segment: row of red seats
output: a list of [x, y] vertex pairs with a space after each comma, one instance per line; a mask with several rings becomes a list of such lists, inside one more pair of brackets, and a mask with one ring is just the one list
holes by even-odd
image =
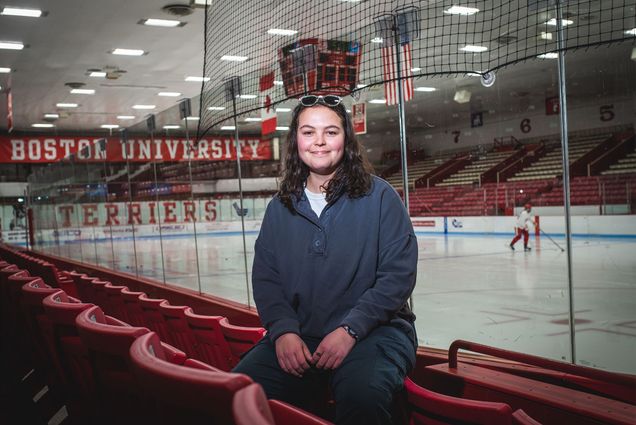
[[[241, 354], [263, 335], [262, 329], [232, 326], [224, 318], [196, 315], [188, 306], [172, 306], [165, 300], [148, 298], [145, 294], [74, 272], [68, 273], [77, 289], [79, 299], [12, 265], [0, 262], [0, 283], [2, 312], [11, 312], [3, 324], [16, 323], [20, 326], [3, 326], [3, 341], [20, 341], [23, 349], [15, 351], [14, 358], [25, 360], [44, 373], [51, 394], [66, 405], [70, 417], [82, 423], [87, 421], [108, 422], [112, 421], [138, 423], [151, 420], [161, 423], [199, 423], [202, 418], [214, 418], [214, 423], [261, 424], [325, 424], [330, 423], [283, 402], [266, 399], [261, 387], [246, 376], [228, 372]], [[404, 408], [405, 420], [412, 424], [430, 423], [431, 417], [443, 424], [470, 418], [473, 424], [537, 424], [520, 410], [513, 412], [508, 404], [470, 400], [448, 396], [428, 390], [407, 379], [405, 384], [408, 402]]]

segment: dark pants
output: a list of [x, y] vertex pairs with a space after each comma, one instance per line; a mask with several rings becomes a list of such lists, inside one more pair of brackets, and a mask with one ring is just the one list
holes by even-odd
[[[313, 369], [307, 370], [301, 379], [283, 371], [278, 364], [274, 345], [266, 335], [251, 351], [249, 351], [233, 371], [246, 374], [263, 386], [268, 398], [277, 399], [293, 404], [310, 411], [315, 411], [317, 406], [323, 403], [329, 387], [336, 404], [336, 420], [337, 425], [384, 424], [391, 424], [393, 395], [402, 389], [405, 376], [415, 364], [415, 349], [413, 341], [400, 329], [390, 326], [381, 326], [372, 331], [367, 337], [356, 343], [339, 368], [332, 371]], [[312, 354], [320, 343], [320, 338], [303, 338]]]

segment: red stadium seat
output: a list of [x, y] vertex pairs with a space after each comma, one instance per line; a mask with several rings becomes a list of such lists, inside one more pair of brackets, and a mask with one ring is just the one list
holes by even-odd
[[118, 319], [128, 323], [128, 317], [124, 300], [121, 293], [123, 289], [129, 289], [124, 286], [114, 285], [109, 282], [104, 286], [104, 290], [106, 297], [108, 301], [107, 304], [111, 310], [110, 312], [106, 311], [106, 313]]
[[503, 403], [472, 400], [449, 396], [431, 391], [416, 384], [407, 376], [405, 384], [410, 413], [410, 425], [453, 424], [459, 423], [469, 425], [507, 425], [511, 424], [512, 410], [509, 405]]
[[148, 333], [138, 338], [131, 346], [130, 353], [132, 368], [145, 394], [153, 398], [158, 409], [157, 413], [165, 423], [194, 424], [206, 423], [213, 424], [232, 424], [232, 399], [238, 390], [252, 383], [251, 379], [245, 375], [221, 372], [175, 364], [166, 357], [165, 348], [155, 333]]
[[330, 425], [332, 422], [327, 421], [311, 414], [301, 409], [280, 401], [274, 400], [267, 400], [266, 396], [261, 386], [256, 382], [237, 391], [232, 404], [233, 408], [233, 414], [236, 425]]
[[512, 420], [512, 424], [515, 425], [541, 425], [541, 423], [535, 420], [524, 412], [523, 410], [519, 409], [514, 412], [513, 411]]
[[167, 301], [164, 299], [156, 299], [150, 298], [145, 294], [143, 294], [137, 298], [143, 312], [144, 321], [147, 327], [158, 334], [162, 341], [169, 343], [171, 342], [166, 323], [160, 308], [160, 304]]
[[133, 424], [136, 420], [143, 421], [143, 393], [137, 385], [129, 366], [129, 349], [134, 340], [140, 336], [149, 332], [148, 328], [134, 327], [115, 318], [105, 315], [99, 306], [93, 306], [79, 313], [76, 318], [76, 326], [82, 342], [87, 349], [96, 385], [99, 415], [113, 423], [125, 418]]
[[139, 300], [140, 295], [146, 295], [142, 292], [130, 291], [127, 287], [121, 290], [121, 294], [126, 312], [127, 320], [128, 323], [134, 326], [147, 327], [144, 317], [144, 312], [141, 307]]
[[234, 363], [231, 350], [222, 332], [220, 322], [226, 319], [221, 316], [215, 316], [199, 315], [190, 310], [186, 310], [184, 314], [196, 342], [196, 353], [193, 357], [218, 368], [225, 371], [230, 371]]
[[68, 399], [67, 407], [69, 411], [69, 415], [80, 423], [84, 420], [88, 421], [94, 413], [93, 408], [95, 397], [95, 385], [92, 371], [88, 357], [88, 353], [79, 336], [75, 324], [75, 318], [81, 312], [94, 306], [93, 304], [83, 303], [76, 299], [68, 296], [62, 289], [46, 297], [42, 302], [45, 313], [51, 325], [49, 333], [46, 328], [42, 328], [59, 381], [63, 383]]
[[159, 307], [165, 322], [170, 344], [179, 349], [185, 352], [188, 357], [196, 357], [196, 341], [186, 319], [186, 311], [192, 312], [191, 307], [185, 306], [172, 306], [166, 301], [160, 304]]
[[239, 361], [242, 355], [251, 348], [265, 335], [266, 331], [264, 328], [256, 327], [243, 327], [230, 324], [228, 320], [224, 318], [220, 323], [223, 334], [230, 347], [232, 355], [232, 367], [234, 367]]

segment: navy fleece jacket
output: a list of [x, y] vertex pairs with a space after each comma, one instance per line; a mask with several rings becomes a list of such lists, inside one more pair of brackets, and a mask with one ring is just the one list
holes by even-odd
[[276, 196], [269, 204], [256, 242], [252, 276], [254, 297], [261, 321], [268, 331], [272, 341], [289, 331], [304, 336], [322, 338], [338, 327], [347, 323], [362, 339], [378, 325], [391, 323], [403, 329], [416, 343], [413, 327], [414, 316], [408, 307], [407, 301], [415, 285], [418, 254], [417, 243], [411, 222], [398, 194], [386, 181], [374, 176], [371, 191], [361, 198], [350, 198], [346, 195], [341, 196], [323, 210], [320, 217], [316, 216], [304, 194], [294, 202], [295, 213], [290, 212]]

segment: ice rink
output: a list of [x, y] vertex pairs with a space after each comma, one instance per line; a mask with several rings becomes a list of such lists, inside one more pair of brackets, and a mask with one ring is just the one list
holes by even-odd
[[[413, 294], [413, 302], [420, 345], [446, 349], [454, 339], [464, 339], [522, 352], [571, 361], [568, 320], [568, 294], [567, 255], [545, 237], [531, 237], [532, 252], [523, 252], [522, 242], [517, 243], [517, 251], [510, 251], [508, 244], [512, 236], [439, 235], [418, 233], [419, 257], [417, 285]], [[572, 243], [576, 359], [579, 364], [632, 373], [636, 372], [636, 238], [575, 238]], [[53, 254], [152, 278], [172, 284], [209, 293], [247, 304], [248, 297], [242, 236], [237, 233], [197, 236], [199, 257], [197, 262], [194, 237], [155, 238], [96, 243], [73, 243], [43, 248]], [[247, 267], [251, 269], [256, 232], [246, 235]], [[565, 248], [565, 238], [552, 237], [556, 243]]]

